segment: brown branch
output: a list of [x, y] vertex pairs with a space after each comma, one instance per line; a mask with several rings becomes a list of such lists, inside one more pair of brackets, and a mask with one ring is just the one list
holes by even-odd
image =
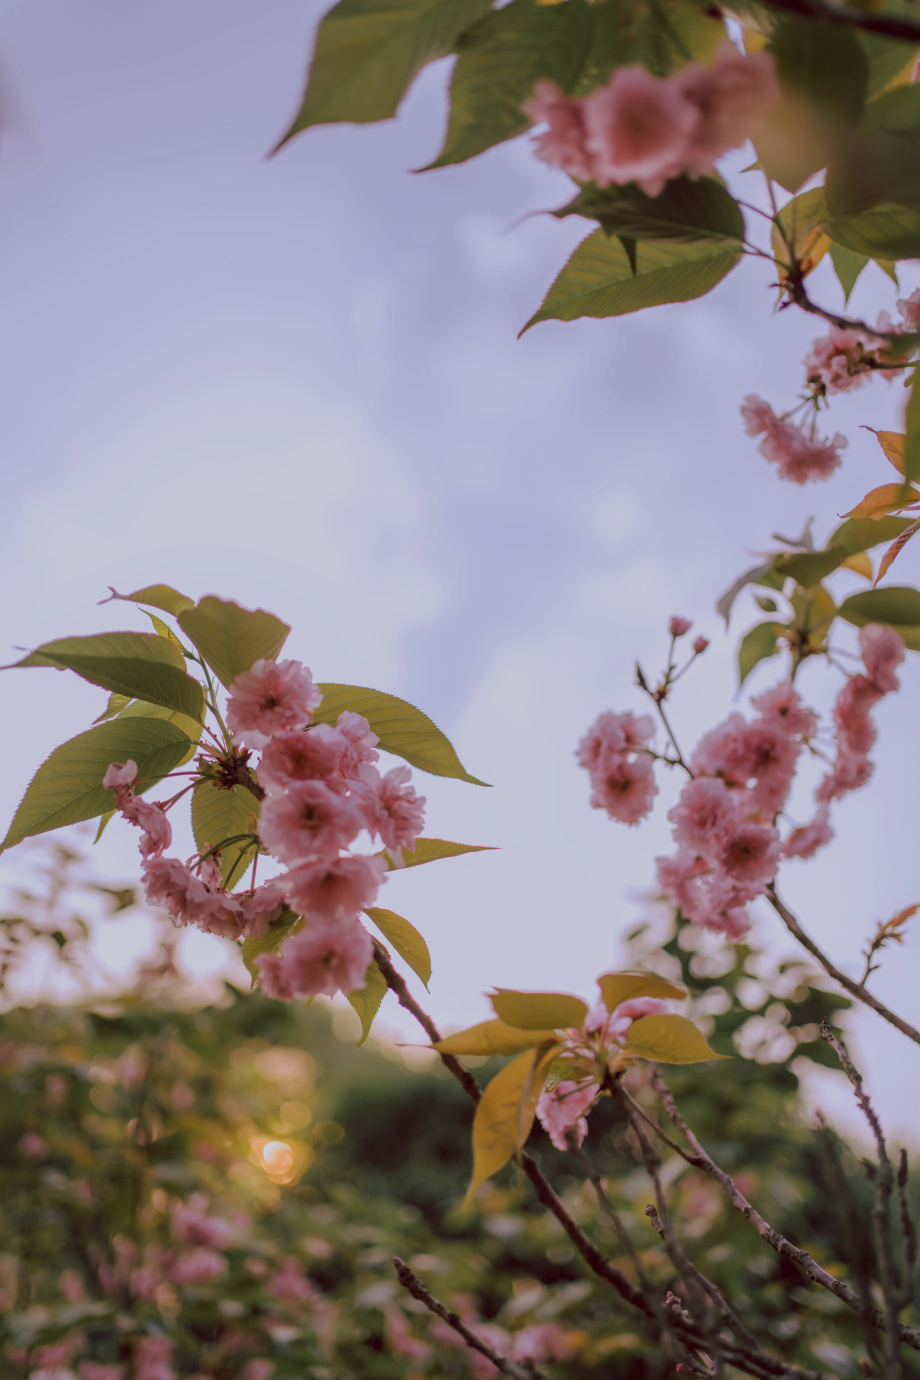
[[[763, 1240], [779, 1254], [795, 1262], [811, 1280], [831, 1292], [855, 1312], [867, 1319], [875, 1327], [884, 1333], [888, 1327], [885, 1313], [864, 1303], [850, 1287], [824, 1270], [807, 1251], [794, 1245], [767, 1223], [740, 1191], [732, 1178], [711, 1159], [680, 1113], [672, 1095], [659, 1070], [654, 1069], [653, 1084], [671, 1121], [683, 1135], [694, 1152], [694, 1163], [704, 1170], [722, 1186], [733, 1206], [749, 1220]], [[901, 1341], [920, 1351], [920, 1330], [901, 1323], [898, 1328]]]
[[920, 44], [920, 23], [898, 17], [875, 14], [845, 4], [833, 3], [828, 0], [768, 0], [769, 8], [856, 29], [909, 43]]
[[457, 1332], [467, 1346], [485, 1356], [501, 1373], [512, 1377], [516, 1380], [549, 1380], [546, 1376], [531, 1363], [519, 1365], [505, 1357], [477, 1336], [462, 1320], [457, 1313], [450, 1311], [433, 1296], [410, 1267], [397, 1256], [393, 1256], [392, 1261], [400, 1284], [432, 1313]]
[[570, 1150], [578, 1160], [583, 1171], [593, 1186], [600, 1205], [607, 1215], [624, 1247], [630, 1256], [640, 1284], [645, 1290], [649, 1290], [649, 1282], [636, 1249], [621, 1219], [612, 1204], [598, 1170], [594, 1167], [581, 1147], [576, 1141], [574, 1132], [570, 1132], [568, 1138]]
[[855, 981], [839, 970], [801, 927], [796, 918], [780, 899], [772, 883], [766, 890], [767, 898], [790, 932], [820, 964], [828, 974], [853, 996], [867, 1005], [911, 1040], [920, 1046], [920, 1032], [888, 1008], [867, 990], [864, 985]]
[[886, 1308], [886, 1360], [889, 1380], [898, 1380], [904, 1373], [901, 1357], [898, 1313], [907, 1301], [898, 1278], [893, 1255], [889, 1206], [894, 1187], [894, 1178], [881, 1124], [864, 1088], [862, 1076], [853, 1064], [845, 1045], [836, 1037], [825, 1018], [819, 1028], [820, 1036], [835, 1052], [847, 1077], [851, 1083], [859, 1106], [869, 1125], [875, 1139], [878, 1157], [878, 1167], [867, 1166], [876, 1186], [874, 1220], [879, 1280]]

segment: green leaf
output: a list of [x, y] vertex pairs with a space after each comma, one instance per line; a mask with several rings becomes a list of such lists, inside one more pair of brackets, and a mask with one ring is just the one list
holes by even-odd
[[259, 970], [255, 961], [263, 955], [275, 952], [287, 936], [300, 928], [303, 923], [302, 918], [285, 907], [279, 917], [271, 923], [268, 932], [260, 937], [251, 937], [244, 940], [241, 945], [241, 955], [254, 983], [258, 980]]
[[105, 812], [100, 818], [98, 827], [93, 841], [94, 845], [99, 842], [106, 828], [111, 820], [117, 812], [113, 809]]
[[856, 282], [869, 260], [867, 256], [855, 252], [837, 243], [832, 243], [830, 250], [830, 256], [836, 274], [844, 293], [845, 303], [848, 301]]
[[623, 1002], [641, 997], [649, 997], [682, 1000], [687, 996], [687, 991], [654, 974], [648, 973], [607, 973], [598, 978], [598, 984], [604, 1006], [610, 1014]]
[[905, 486], [911, 481], [920, 479], [920, 388], [916, 384], [916, 371], [906, 411], [906, 428], [904, 444], [904, 464], [903, 473]]
[[626, 1051], [633, 1056], [670, 1064], [688, 1064], [731, 1057], [716, 1054], [710, 1047], [694, 1023], [685, 1017], [671, 1014], [657, 1014], [640, 1018], [631, 1024], [626, 1036]]
[[[420, 837], [416, 841], [416, 847], [414, 851], [403, 850], [403, 867], [408, 867], [479, 851], [496, 851], [494, 847], [465, 845], [437, 839]], [[398, 870], [386, 851], [377, 854], [385, 860], [389, 870]]]
[[867, 87], [868, 67], [865, 54], [854, 34], [842, 27], [785, 14], [776, 24], [769, 45], [783, 93], [753, 140], [763, 171], [793, 193], [814, 173], [826, 165], [831, 154], [859, 120]]
[[724, 619], [728, 627], [733, 605], [741, 591], [749, 584], [766, 584], [770, 587], [781, 589], [783, 581], [775, 576], [773, 558], [745, 571], [720, 598], [715, 609]]
[[757, 625], [746, 633], [742, 639], [738, 650], [739, 686], [742, 685], [754, 668], [761, 660], [769, 658], [776, 654], [779, 635], [785, 629], [782, 624], [774, 622], [767, 622]]
[[458, 1032], [434, 1043], [433, 1047], [443, 1053], [464, 1056], [485, 1056], [517, 1054], [523, 1050], [534, 1048], [555, 1038], [555, 1031], [551, 1029], [537, 1030], [523, 1029], [509, 1025], [499, 1019], [493, 1019]]
[[199, 721], [179, 711], [175, 711], [140, 700], [132, 700], [117, 715], [118, 719], [144, 718], [161, 719], [173, 724], [189, 737], [189, 749], [177, 765], [182, 766], [194, 756], [202, 735], [203, 727]]
[[[192, 794], [191, 817], [196, 846], [201, 851], [218, 844], [223, 839], [255, 830], [260, 808], [260, 801], [243, 786], [237, 785], [229, 790], [219, 788], [206, 781], [196, 782]], [[232, 872], [232, 886], [239, 886], [256, 856], [253, 846], [238, 841], [221, 850], [221, 874], [225, 883]], [[248, 860], [244, 863], [239, 861], [245, 852]]]
[[876, 259], [902, 259], [920, 257], [920, 207], [908, 207], [892, 203], [884, 203], [858, 214], [829, 218], [826, 224], [826, 231], [834, 241], [857, 254]]
[[387, 909], [372, 907], [364, 911], [400, 956], [405, 960], [427, 988], [432, 970], [430, 954], [424, 938], [408, 920]]
[[372, 962], [367, 971], [365, 988], [346, 994], [346, 999], [356, 1012], [361, 1022], [362, 1034], [358, 1043], [359, 1047], [366, 1041], [377, 1013], [389, 987], [387, 981], [376, 962]]
[[[857, 38], [866, 55], [868, 62], [868, 95], [875, 98], [896, 80], [906, 80], [920, 55], [920, 47], [880, 35], [857, 31]], [[886, 14], [915, 19], [914, 0], [889, 0], [885, 7]], [[867, 118], [871, 106], [867, 106], [865, 114]]]
[[183, 610], [178, 617], [179, 625], [224, 686], [228, 689], [237, 675], [249, 669], [259, 659], [273, 660], [277, 658], [290, 632], [290, 627], [272, 614], [260, 609], [254, 611], [243, 608], [237, 602], [206, 595], [194, 608]]
[[497, 1016], [508, 1025], [527, 1030], [538, 1030], [564, 1028], [576, 1028], [580, 1030], [588, 1013], [588, 1006], [582, 999], [567, 994], [548, 992], [525, 992], [508, 989], [499, 989], [489, 998]]
[[844, 548], [830, 545], [825, 550], [814, 552], [799, 552], [776, 557], [774, 561], [774, 570], [784, 578], [791, 577], [802, 587], [806, 589], [811, 588], [840, 566], [849, 554]]
[[136, 591], [128, 595], [119, 594], [111, 587], [110, 599], [133, 602], [158, 608], [175, 616], [187, 609], [194, 607], [194, 601], [166, 584], [156, 584]]
[[832, 534], [828, 545], [844, 549], [847, 555], [853, 555], [870, 549], [876, 545], [895, 539], [910, 523], [911, 519], [889, 516], [877, 520], [869, 519], [848, 519]]
[[118, 632], [65, 638], [44, 644], [16, 665], [23, 667], [38, 665], [53, 665], [60, 669], [71, 669], [91, 683], [130, 698], [137, 698], [187, 714], [200, 722], [204, 715], [204, 696], [201, 684], [186, 673], [184, 659], [178, 648], [170, 641], [152, 633]]
[[278, 147], [309, 126], [339, 122], [368, 123], [392, 118], [417, 73], [427, 64], [452, 52], [458, 36], [489, 8], [488, 0], [340, 0], [319, 25], [306, 89], [300, 109]]
[[465, 1211], [477, 1188], [487, 1179], [504, 1167], [521, 1149], [529, 1134], [538, 1099], [546, 1078], [547, 1056], [539, 1050], [518, 1055], [488, 1083], [476, 1108], [472, 1134], [473, 1156], [473, 1174], [463, 1205]]
[[909, 83], [884, 92], [866, 105], [863, 115], [862, 126], [869, 129], [884, 129], [889, 131], [920, 130], [920, 87], [913, 83]]
[[323, 702], [314, 715], [315, 722], [335, 724], [340, 714], [347, 711], [363, 715], [379, 738], [381, 748], [401, 757], [412, 765], [431, 774], [459, 779], [484, 786], [488, 784], [468, 774], [461, 764], [451, 743], [428, 716], [406, 701], [370, 688], [321, 682], [319, 688], [323, 695]]
[[858, 627], [871, 623], [887, 624], [892, 626], [904, 637], [906, 644], [916, 650], [920, 631], [920, 590], [896, 585], [863, 591], [848, 598], [840, 606], [838, 612], [840, 616]]
[[1, 852], [28, 837], [99, 816], [113, 807], [113, 793], [101, 785], [109, 764], [135, 760], [138, 770], [135, 793], [140, 795], [176, 767], [188, 750], [189, 738], [174, 725], [162, 719], [133, 718], [128, 720], [116, 719], [93, 727], [55, 749], [39, 769], [28, 787], [0, 848]]
[[677, 242], [743, 242], [745, 234], [744, 222], [739, 206], [721, 183], [712, 178], [693, 179], [682, 177], [669, 181], [658, 197], [648, 197], [634, 183], [623, 187], [599, 188], [593, 185], [585, 186], [571, 202], [553, 213], [558, 219], [574, 214], [597, 220], [608, 234], [644, 240], [661, 240]]
[[132, 697], [113, 692], [111, 693], [105, 710], [92, 722], [100, 723], [106, 720], [117, 716], [131, 703]]
[[570, 90], [582, 66], [589, 45], [592, 27], [592, 7], [584, 0], [570, 0], [558, 5], [539, 4], [537, 0], [513, 0], [501, 9], [491, 11], [461, 37], [459, 57], [451, 81], [449, 122], [443, 149], [429, 169], [462, 162], [524, 131], [531, 122], [521, 108], [539, 79], [550, 79], [565, 90]]
[[553, 319], [569, 321], [585, 316], [596, 317], [620, 316], [649, 307], [694, 299], [706, 294], [735, 267], [740, 257], [739, 251], [710, 244], [681, 244], [658, 242], [638, 244], [635, 274], [627, 253], [620, 242], [598, 229], [577, 247], [551, 287], [542, 305], [526, 324], [521, 334], [539, 321]]
[[592, 28], [591, 43], [572, 93], [576, 97], [586, 95], [608, 82], [614, 68], [635, 59], [635, 28], [633, 17], [619, 0], [595, 0], [591, 5]]

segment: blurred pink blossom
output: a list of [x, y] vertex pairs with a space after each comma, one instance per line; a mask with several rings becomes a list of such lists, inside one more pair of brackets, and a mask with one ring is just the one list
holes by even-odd
[[826, 806], [820, 806], [812, 820], [806, 825], [793, 829], [783, 844], [783, 857], [809, 859], [822, 847], [829, 843], [834, 836], [834, 832], [829, 822], [829, 812]]
[[787, 420], [779, 418], [765, 401], [750, 394], [744, 401], [741, 408], [748, 435], [755, 436], [764, 434], [759, 450], [765, 459], [777, 465], [781, 478], [800, 484], [829, 477], [841, 463], [840, 451], [847, 446], [846, 438], [838, 433], [829, 441], [810, 438], [798, 427]]
[[264, 990], [270, 996], [282, 999], [298, 996], [334, 995], [337, 991], [352, 992], [365, 986], [366, 972], [373, 958], [373, 945], [369, 935], [356, 920], [346, 919], [335, 922], [315, 920], [287, 940], [279, 954], [262, 956], [258, 961]]

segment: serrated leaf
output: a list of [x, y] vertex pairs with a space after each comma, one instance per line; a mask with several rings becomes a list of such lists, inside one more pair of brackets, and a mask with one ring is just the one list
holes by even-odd
[[641, 997], [683, 1000], [687, 995], [686, 990], [654, 974], [648, 973], [607, 973], [598, 978], [602, 1001], [608, 1012], [612, 1013], [623, 1002]]
[[588, 1013], [588, 1006], [582, 999], [568, 994], [548, 992], [525, 992], [508, 989], [499, 989], [489, 997], [498, 1018], [510, 1026], [531, 1031], [572, 1027], [580, 1030]]
[[860, 500], [858, 504], [845, 515], [849, 517], [874, 519], [888, 515], [920, 499], [920, 492], [910, 485], [888, 483], [872, 489]]
[[920, 591], [910, 587], [889, 586], [885, 588], [863, 591], [847, 598], [838, 609], [839, 616], [859, 627], [872, 623], [890, 624], [904, 634], [903, 629], [917, 629], [920, 625]]
[[841, 547], [850, 555], [867, 550], [883, 542], [895, 539], [910, 523], [910, 519], [891, 517], [884, 517], [878, 520], [851, 518], [844, 522], [831, 536], [829, 545]]
[[527, 1030], [511, 1026], [499, 1019], [492, 1019], [455, 1033], [436, 1043], [432, 1046], [443, 1053], [464, 1056], [485, 1056], [518, 1054], [522, 1050], [534, 1048], [555, 1038], [555, 1030]]
[[279, 917], [270, 924], [268, 932], [260, 937], [251, 937], [244, 940], [241, 945], [241, 955], [254, 984], [259, 976], [259, 970], [255, 962], [261, 955], [274, 953], [288, 935], [297, 931], [303, 924], [302, 918], [285, 907]]
[[183, 712], [200, 721], [204, 714], [204, 694], [200, 683], [187, 674], [183, 655], [172, 642], [151, 633], [118, 632], [58, 639], [45, 644], [15, 665], [22, 667], [53, 665], [60, 669], [70, 669], [92, 684], [128, 697], [141, 699], [166, 708]]
[[886, 201], [860, 213], [829, 217], [825, 224], [826, 231], [835, 242], [856, 253], [875, 259], [900, 259], [920, 257], [920, 208], [903, 206]]
[[741, 686], [759, 662], [776, 654], [779, 636], [785, 630], [784, 625], [774, 622], [766, 622], [757, 625], [748, 631], [742, 639], [738, 651], [739, 686]]
[[427, 987], [432, 971], [430, 953], [425, 940], [419, 932], [408, 920], [389, 910], [375, 907], [365, 909], [365, 913], [399, 954]]
[[831, 242], [829, 251], [832, 263], [839, 282], [844, 293], [844, 300], [847, 304], [857, 280], [870, 260], [866, 255], [857, 253], [839, 244]]
[[366, 972], [365, 987], [346, 994], [346, 999], [356, 1012], [361, 1022], [362, 1033], [358, 1044], [359, 1048], [369, 1036], [374, 1020], [388, 989], [388, 982], [374, 960]]
[[904, 440], [903, 463], [902, 473], [906, 483], [920, 479], [920, 389], [917, 385], [915, 372], [915, 379], [911, 389], [906, 411], [906, 432]]
[[187, 609], [194, 607], [194, 601], [166, 584], [156, 584], [139, 590], [127, 595], [121, 595], [112, 588], [111, 599], [133, 602], [158, 608], [175, 616]]
[[194, 608], [183, 610], [178, 616], [179, 625], [224, 686], [229, 689], [235, 677], [261, 659], [273, 660], [277, 658], [290, 632], [290, 627], [272, 614], [260, 609], [247, 610], [234, 601], [206, 595]]
[[622, 244], [599, 228], [577, 247], [551, 287], [541, 307], [526, 324], [521, 334], [540, 321], [553, 319], [569, 321], [585, 316], [603, 318], [623, 315], [654, 306], [691, 300], [706, 294], [735, 267], [740, 257], [739, 251], [712, 244], [638, 243], [635, 271]]
[[463, 1210], [467, 1209], [478, 1187], [507, 1164], [520, 1150], [528, 1137], [545, 1076], [548, 1057], [539, 1050], [518, 1055], [490, 1081], [477, 1105], [472, 1130], [473, 1168], [471, 1180], [463, 1205]]
[[118, 715], [131, 703], [132, 697], [114, 692], [112, 692], [109, 697], [106, 708], [92, 723], [97, 724], [103, 722]]
[[189, 749], [177, 765], [182, 766], [194, 756], [203, 732], [203, 725], [191, 716], [140, 700], [133, 700], [123, 707], [116, 716], [120, 719], [143, 718], [163, 719], [173, 724], [189, 737]]
[[905, 545], [920, 529], [920, 518], [913, 522], [901, 533], [884, 554], [880, 564], [876, 583], [883, 578]]
[[[433, 861], [480, 851], [497, 851], [493, 846], [473, 846], [454, 843], [443, 840], [419, 837], [416, 841], [416, 847], [414, 851], [403, 850], [402, 868], [424, 864]], [[398, 870], [386, 850], [375, 856], [383, 858], [387, 865], [388, 870]]]
[[458, 59], [451, 79], [449, 122], [442, 151], [429, 169], [462, 162], [524, 131], [531, 123], [521, 108], [539, 79], [549, 79], [568, 91], [576, 79], [588, 51], [594, 8], [583, 0], [568, 0], [563, 4], [548, 6], [540, 0], [513, 0], [505, 6], [487, 14], [461, 37]]
[[[192, 794], [191, 815], [194, 838], [199, 851], [218, 845], [221, 840], [251, 831], [260, 811], [260, 801], [243, 786], [237, 785], [229, 790], [219, 788], [207, 781], [196, 782]], [[222, 848], [220, 863], [222, 877], [225, 885], [232, 872], [231, 887], [238, 887], [243, 880], [256, 855], [252, 846], [241, 841]], [[241, 863], [244, 854], [249, 859]]]
[[803, 277], [807, 276], [817, 265], [832, 245], [823, 228], [825, 212], [823, 188], [815, 188], [799, 194], [784, 206], [775, 217], [771, 233], [771, 246], [775, 261], [781, 269], [789, 269], [794, 259]]
[[147, 610], [145, 610], [156, 633], [174, 643], [181, 649], [182, 645], [179, 639], [173, 630], [161, 619], [156, 615]]
[[670, 1064], [689, 1064], [731, 1057], [720, 1055], [712, 1050], [694, 1023], [685, 1017], [673, 1014], [657, 1014], [640, 1018], [631, 1024], [626, 1034], [625, 1051], [632, 1056]]
[[452, 52], [457, 38], [489, 8], [488, 0], [342, 0], [323, 18], [318, 29], [305, 94], [296, 117], [278, 147], [309, 126], [339, 122], [368, 123], [392, 118], [416, 75], [427, 64]]
[[743, 242], [745, 233], [744, 220], [738, 205], [721, 183], [712, 178], [693, 179], [682, 177], [669, 181], [657, 197], [648, 197], [634, 184], [604, 188], [588, 185], [568, 204], [553, 213], [558, 219], [575, 214], [599, 221], [606, 234], [642, 240], [659, 240], [688, 243], [706, 241], [710, 243]]
[[811, 175], [823, 168], [844, 134], [858, 123], [867, 87], [868, 64], [864, 53], [853, 33], [842, 27], [784, 14], [775, 25], [768, 47], [773, 57], [782, 93], [753, 139], [760, 163], [766, 174], [794, 193]]
[[102, 786], [102, 778], [111, 762], [137, 761], [138, 770], [135, 793], [141, 794], [174, 769], [188, 750], [189, 738], [174, 725], [162, 719], [133, 718], [128, 720], [116, 719], [93, 727], [55, 749], [39, 769], [28, 787], [0, 848], [0, 853], [27, 837], [96, 817], [112, 808], [113, 793]]
[[324, 700], [314, 715], [315, 722], [335, 724], [340, 713], [348, 711], [363, 715], [379, 738], [381, 748], [401, 757], [415, 767], [435, 775], [455, 778], [484, 786], [488, 784], [468, 774], [460, 762], [450, 741], [427, 715], [406, 701], [370, 688], [322, 682], [319, 686]]

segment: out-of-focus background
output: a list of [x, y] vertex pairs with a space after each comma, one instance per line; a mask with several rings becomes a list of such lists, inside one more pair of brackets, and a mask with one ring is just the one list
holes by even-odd
[[[879, 382], [834, 403], [827, 427], [850, 436], [844, 469], [828, 484], [801, 490], [781, 483], [742, 431], [737, 405], [751, 391], [784, 408], [794, 402], [813, 325], [793, 312], [774, 314], [768, 271], [748, 263], [704, 301], [613, 321], [546, 324], [515, 338], [584, 227], [535, 214], [564, 201], [568, 183], [536, 162], [526, 137], [459, 168], [414, 175], [439, 149], [448, 65], [425, 73], [393, 123], [313, 130], [270, 159], [300, 94], [317, 4], [266, 1], [8, 0], [0, 14], [0, 261], [4, 526], [0, 644], [5, 659], [52, 636], [145, 624], [131, 605], [95, 606], [105, 594], [163, 580], [194, 596], [211, 591], [275, 611], [295, 627], [287, 648], [322, 679], [378, 686], [429, 711], [490, 790], [425, 777], [429, 834], [501, 849], [395, 877], [381, 898], [427, 934], [435, 964], [429, 1004], [445, 1026], [482, 1018], [489, 984], [590, 990], [594, 976], [620, 959], [619, 941], [668, 841], [666, 802], [678, 783], [662, 779], [663, 805], [637, 830], [592, 813], [572, 749], [597, 711], [640, 707], [632, 665], [658, 669], [671, 613], [688, 615], [713, 644], [672, 705], [675, 724], [687, 744], [735, 705], [734, 646], [757, 612], [744, 595], [727, 636], [713, 609], [717, 597], [776, 530], [794, 537], [813, 513], [820, 541], [868, 488], [890, 477], [873, 438], [859, 426], [898, 426], [903, 390]], [[899, 694], [881, 705], [874, 782], [836, 810], [837, 842], [814, 863], [786, 865], [781, 887], [807, 928], [853, 972], [873, 924], [920, 897], [916, 852], [918, 657], [910, 657]], [[37, 763], [101, 712], [104, 692], [47, 670], [3, 675], [4, 764], [0, 808], [7, 820]], [[916, 1051], [871, 1015], [850, 1019], [881, 1110], [895, 1127], [906, 1125], [905, 1080], [916, 1076]], [[918, 940], [910, 935], [874, 979], [881, 998], [916, 1021]], [[136, 911], [105, 927], [98, 972], [123, 973], [151, 941], [150, 923]], [[240, 967], [222, 940], [184, 936], [180, 960], [203, 987]], [[93, 854], [100, 876], [128, 882], [136, 875], [135, 837], [114, 823]], [[871, 266], [851, 304], [871, 317], [899, 293]], [[802, 691], [824, 709], [837, 688], [834, 672], [807, 665]], [[847, 1116], [849, 1098], [832, 1079], [814, 1095], [836, 1116]], [[767, 910], [760, 934], [777, 953], [793, 950]], [[23, 849], [0, 862], [7, 885], [29, 872]], [[398, 1038], [414, 1038], [389, 998], [380, 1020]], [[839, 290], [821, 266], [814, 291], [838, 304]], [[907, 548], [897, 579], [917, 581], [917, 549]], [[755, 691], [780, 676], [774, 661], [751, 678]], [[810, 813], [808, 788], [794, 803], [801, 821]]]

